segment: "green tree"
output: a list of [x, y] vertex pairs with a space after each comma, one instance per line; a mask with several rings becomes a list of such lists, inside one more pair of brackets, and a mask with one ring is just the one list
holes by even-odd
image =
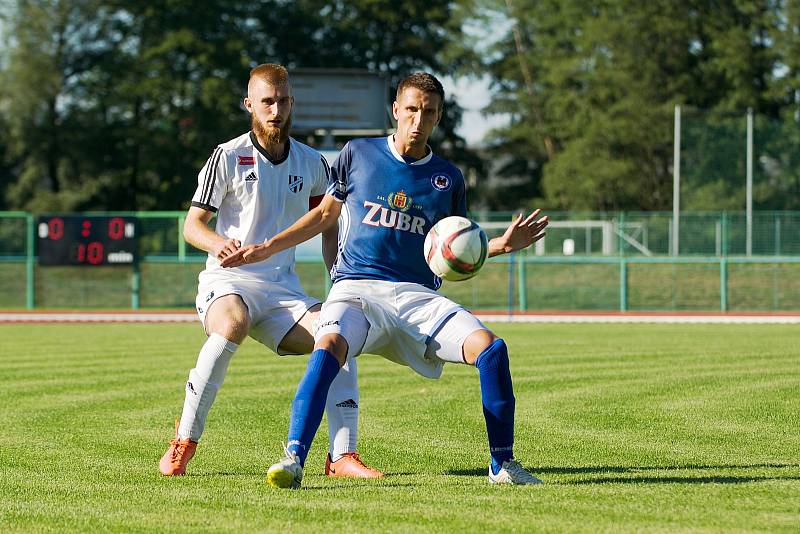
[[[259, 38], [250, 43], [254, 56], [280, 62], [290, 67], [365, 69], [384, 74], [393, 90], [405, 75], [421, 70], [441, 74], [453, 74], [464, 60], [445, 56], [443, 52], [451, 43], [461, 37], [461, 20], [455, 4], [450, 1], [411, 0], [402, 2], [386, 0], [300, 0], [295, 2], [277, 3], [274, 9], [261, 9], [254, 12], [253, 31]], [[467, 148], [464, 140], [455, 131], [461, 122], [462, 111], [454, 100], [448, 98], [443, 119], [432, 140], [438, 153], [459, 163], [466, 168], [481, 169], [482, 162], [478, 156]]]
[[[187, 206], [196, 185], [197, 172], [216, 144], [246, 130], [250, 124], [241, 104], [249, 69], [262, 62], [280, 62], [290, 67], [365, 68], [386, 74], [393, 85], [408, 72], [422, 69], [444, 74], [455, 67], [442, 61], [440, 52], [459, 30], [452, 25], [450, 2], [417, 0], [398, 4], [384, 0], [325, 2], [317, 0], [247, 2], [211, 0], [201, 6], [187, 0], [128, 2], [120, 0], [17, 0], [4, 36], [9, 51], [7, 65], [0, 64], [0, 123], [9, 123], [10, 132], [0, 143], [8, 146], [0, 164], [11, 176], [4, 196], [7, 207], [36, 210], [86, 210], [178, 209]], [[447, 156], [479, 164], [455, 132], [461, 111], [450, 105], [436, 143]]]
[[775, 42], [776, 53], [779, 59], [777, 69], [778, 81], [773, 87], [773, 97], [778, 103], [780, 109], [777, 120], [770, 121], [755, 130], [759, 133], [755, 139], [763, 145], [765, 154], [759, 161], [758, 172], [755, 177], [754, 196], [758, 205], [774, 209], [800, 209], [800, 3], [793, 0], [783, 0], [778, 3], [780, 14]]
[[80, 105], [77, 82], [93, 59], [92, 29], [83, 25], [95, 7], [91, 2], [76, 3], [59, 1], [20, 1], [10, 15], [3, 36], [9, 50], [1, 76], [2, 121], [7, 125], [4, 164], [17, 177], [7, 186], [7, 197], [12, 207], [52, 207], [69, 209], [79, 205], [79, 199], [93, 186], [78, 180], [83, 163], [76, 153], [72, 131], [75, 125], [69, 119], [69, 108]]
[[7, 206], [37, 211], [54, 210], [173, 208], [180, 206], [202, 161], [201, 153], [209, 153], [221, 136], [246, 123], [236, 111], [241, 92], [240, 81], [250, 67], [238, 29], [228, 27], [188, 2], [170, 2], [169, 9], [157, 2], [31, 0], [18, 2], [5, 37], [10, 50], [7, 68], [3, 69], [3, 118], [11, 125], [5, 162], [13, 170], [6, 196]]
[[[718, 112], [744, 111], [749, 107], [768, 117], [777, 117], [786, 104], [775, 99], [773, 93], [779, 71], [781, 52], [774, 44], [787, 14], [782, 3], [758, 1], [716, 2], [693, 0], [664, 0], [643, 3], [630, 0], [548, 0], [528, 3], [517, 0], [474, 0], [462, 4], [500, 32], [481, 60], [466, 67], [472, 73], [488, 71], [493, 78], [496, 95], [488, 111], [511, 114], [510, 126], [496, 130], [492, 148], [495, 158], [506, 157], [512, 178], [527, 179], [531, 191], [541, 198], [529, 201], [560, 209], [666, 209], [671, 206], [673, 108], [675, 104]], [[690, 198], [693, 193], [707, 210], [720, 205], [719, 199], [730, 198], [742, 188], [725, 172], [713, 172], [712, 154], [695, 154], [695, 168], [684, 169]]]

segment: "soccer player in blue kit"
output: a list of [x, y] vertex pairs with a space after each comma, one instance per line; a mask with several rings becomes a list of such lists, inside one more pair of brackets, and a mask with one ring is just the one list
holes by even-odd
[[[262, 244], [248, 245], [222, 261], [223, 267], [233, 267], [262, 260], [312, 237], [339, 221], [339, 251], [331, 273], [334, 284], [322, 309], [315, 334], [315, 348], [294, 398], [285, 457], [268, 470], [268, 482], [274, 487], [295, 488], [301, 485], [304, 463], [323, 414], [328, 388], [346, 361], [366, 351], [410, 367], [425, 377], [439, 378], [444, 362], [473, 364], [478, 371], [491, 460], [488, 471], [489, 483], [537, 484], [541, 481], [526, 470], [513, 456], [513, 443], [515, 403], [506, 344], [463, 307], [436, 292], [442, 281], [431, 272], [422, 256], [425, 234], [438, 220], [451, 215], [466, 216], [465, 182], [457, 167], [433, 154], [426, 141], [442, 116], [444, 93], [441, 83], [431, 74], [415, 73], [400, 81], [392, 111], [397, 122], [397, 132], [387, 138], [350, 140], [332, 166], [331, 182], [321, 204], [284, 231]], [[524, 248], [543, 237], [548, 220], [536, 211], [524, 219], [521, 214], [502, 235], [489, 241], [490, 257]]]

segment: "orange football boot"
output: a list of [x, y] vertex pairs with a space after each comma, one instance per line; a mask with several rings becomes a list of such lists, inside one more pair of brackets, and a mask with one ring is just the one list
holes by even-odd
[[166, 476], [177, 476], [185, 474], [187, 464], [194, 455], [197, 447], [197, 442], [190, 440], [189, 438], [181, 439], [178, 434], [179, 420], [175, 421], [175, 438], [170, 441], [170, 446], [161, 459], [159, 465], [160, 472]]
[[332, 463], [330, 454], [327, 454], [325, 465], [325, 475], [333, 477], [373, 478], [381, 478], [385, 475], [379, 470], [366, 466], [360, 458], [358, 453], [354, 452], [350, 453], [346, 453], [338, 460]]

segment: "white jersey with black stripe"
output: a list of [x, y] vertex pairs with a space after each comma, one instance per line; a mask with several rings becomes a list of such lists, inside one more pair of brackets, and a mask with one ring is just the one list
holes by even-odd
[[[324, 195], [330, 172], [327, 162], [316, 150], [289, 137], [287, 151], [279, 161], [271, 161], [252, 133], [248, 132], [217, 147], [198, 175], [198, 186], [191, 205], [217, 213], [215, 232], [227, 237], [240, 240], [243, 245], [261, 243], [285, 229], [309, 211], [309, 198]], [[275, 280], [294, 267], [295, 253], [292, 247], [273, 256], [268, 260], [231, 269], [223, 269], [215, 257], [209, 253], [204, 272], [200, 274], [201, 284], [206, 277], [226, 275], [259, 280]]]

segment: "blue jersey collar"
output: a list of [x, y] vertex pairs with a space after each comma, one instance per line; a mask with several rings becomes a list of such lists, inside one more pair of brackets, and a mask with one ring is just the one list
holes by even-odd
[[387, 136], [387, 143], [391, 152], [395, 159], [405, 164], [412, 165], [423, 165], [427, 163], [432, 159], [433, 155], [432, 150], [429, 145], [426, 145], [427, 155], [420, 159], [410, 163], [406, 161], [401, 154], [397, 151], [393, 141], [394, 134]]

